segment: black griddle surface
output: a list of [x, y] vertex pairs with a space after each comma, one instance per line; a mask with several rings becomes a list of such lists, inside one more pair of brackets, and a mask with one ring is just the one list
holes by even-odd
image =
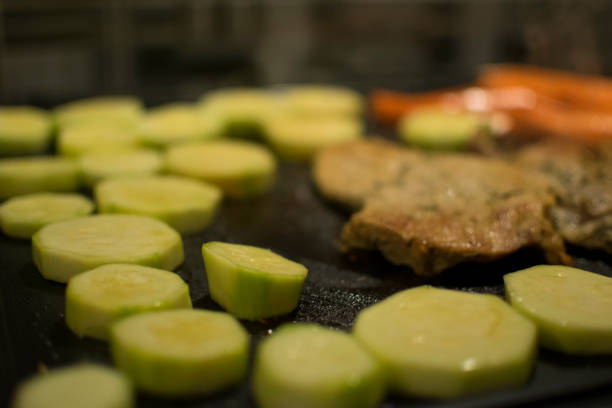
[[[201, 251], [202, 243], [213, 240], [241, 243], [265, 247], [307, 266], [309, 271], [298, 307], [291, 315], [262, 322], [242, 322], [251, 334], [253, 348], [269, 331], [286, 322], [302, 321], [313, 322], [349, 331], [358, 311], [400, 290], [421, 284], [503, 295], [502, 274], [543, 262], [539, 253], [524, 251], [494, 263], [464, 265], [456, 267], [433, 279], [415, 277], [408, 268], [393, 266], [375, 253], [340, 254], [336, 245], [339, 233], [349, 214], [323, 200], [311, 184], [308, 167], [303, 164], [281, 164], [279, 178], [273, 191], [263, 197], [249, 201], [225, 201], [212, 226], [201, 233], [184, 237], [185, 263], [176, 271], [189, 285], [194, 307], [221, 310], [209, 297]], [[64, 323], [64, 285], [42, 279], [32, 261], [30, 243], [0, 236], [0, 359], [1, 406], [5, 406], [17, 383], [35, 372], [40, 365], [52, 367], [83, 361], [92, 361], [111, 364], [107, 344], [100, 341], [76, 338]], [[532, 376], [527, 386], [456, 400], [426, 400], [389, 396], [381, 406], [387, 407], [486, 407], [511, 406], [572, 407], [612, 407], [612, 357], [570, 357], [541, 349]], [[249, 378], [238, 386], [212, 397], [183, 400], [164, 400], [142, 395], [138, 396], [138, 407], [253, 407]], [[612, 263], [609, 255], [570, 248], [577, 267], [612, 276]]]

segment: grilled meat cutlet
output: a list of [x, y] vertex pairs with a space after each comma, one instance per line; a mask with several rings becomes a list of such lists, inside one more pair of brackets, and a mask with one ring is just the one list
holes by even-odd
[[522, 167], [534, 170], [550, 177], [557, 182], [556, 194], [558, 195], [558, 203], [550, 210], [550, 217], [554, 226], [567, 242], [588, 248], [601, 249], [612, 254], [612, 145], [595, 148], [573, 143], [556, 141], [537, 144], [523, 150], [517, 154], [515, 163]]
[[[315, 161], [315, 181], [327, 197], [354, 206], [359, 202], [364, 203], [361, 209], [353, 215], [342, 231], [341, 242], [346, 250], [359, 248], [380, 250], [392, 263], [410, 265], [416, 274], [431, 275], [464, 261], [488, 261], [504, 256], [524, 247], [540, 246], [551, 263], [570, 263], [561, 237], [553, 228], [545, 213], [556, 202], [551, 186], [547, 179], [498, 160], [465, 155], [426, 155], [383, 142], [364, 141], [333, 148], [320, 154]], [[368, 164], [355, 173], [346, 174], [341, 173], [356, 171], [343, 162], [352, 162], [356, 169], [359, 162]], [[386, 163], [379, 151], [382, 142], [387, 161], [392, 154], [396, 163]], [[378, 159], [365, 160], [369, 153]], [[367, 177], [370, 170], [377, 176]], [[394, 168], [392, 172], [384, 173], [389, 168]]]

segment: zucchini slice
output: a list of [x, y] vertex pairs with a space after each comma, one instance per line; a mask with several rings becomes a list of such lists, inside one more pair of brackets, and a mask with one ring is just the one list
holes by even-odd
[[111, 351], [115, 365], [129, 377], [137, 388], [152, 394], [166, 396], [185, 396], [197, 394], [210, 394], [235, 384], [243, 379], [246, 374], [248, 361], [249, 336], [236, 320], [226, 313], [201, 310], [169, 310], [135, 315], [118, 321], [111, 329]]
[[412, 113], [402, 118], [399, 124], [399, 134], [402, 141], [420, 148], [432, 150], [463, 150], [483, 132], [490, 133], [487, 125], [477, 114], [469, 113], [451, 112], [440, 110], [425, 110]]
[[176, 274], [168, 271], [132, 264], [110, 264], [98, 267], [75, 276], [68, 283], [66, 291], [66, 311], [65, 316], [68, 327], [77, 335], [81, 337], [86, 336], [106, 340], [109, 336], [110, 327], [115, 321], [134, 314], [152, 311], [170, 309], [191, 308], [188, 285]]
[[209, 92], [202, 97], [199, 105], [203, 115], [219, 119], [222, 136], [252, 139], [260, 139], [265, 136], [264, 127], [266, 121], [280, 113], [283, 108], [281, 101], [274, 93], [263, 89], [253, 88], [228, 88]]
[[167, 151], [166, 160], [166, 165], [169, 172], [177, 174], [200, 179], [216, 185], [221, 188], [226, 195], [237, 198], [244, 198], [262, 194], [272, 187], [276, 174], [276, 161], [270, 151], [259, 145], [252, 143], [240, 141], [213, 141], [204, 143], [188, 144], [172, 147]]
[[0, 155], [21, 155], [44, 152], [49, 146], [52, 134], [53, 122], [49, 114], [44, 110], [28, 106], [7, 106], [5, 107], [0, 107]]
[[37, 193], [28, 195], [20, 196], [8, 200], [0, 206], [0, 226], [5, 234], [12, 237], [29, 239], [34, 233], [47, 224], [88, 215], [93, 212], [94, 206], [90, 199], [77, 194], [61, 193]]
[[536, 350], [536, 326], [496, 296], [455, 291], [423, 286], [402, 291], [360, 312], [353, 329], [354, 334], [381, 362], [386, 369], [390, 386], [397, 392], [423, 397], [449, 398], [482, 391], [517, 386], [526, 382], [530, 374]]
[[544, 347], [570, 354], [612, 354], [612, 278], [575, 268], [556, 265], [540, 265], [505, 275], [506, 294], [513, 307], [537, 324], [539, 341]]
[[162, 220], [181, 233], [193, 233], [203, 230], [211, 222], [223, 195], [217, 187], [200, 181], [176, 176], [150, 176], [146, 177], [109, 179], [101, 182], [95, 187], [95, 197], [100, 213], [128, 213], [146, 215]]
[[340, 143], [357, 140], [363, 137], [363, 127], [359, 121], [350, 117], [325, 117], [315, 120], [311, 118], [302, 116], [285, 116], [268, 122], [266, 126], [267, 140], [281, 157], [288, 160], [308, 160], [321, 149]]
[[364, 408], [377, 406], [384, 394], [384, 379], [380, 365], [353, 337], [345, 333], [311, 324], [289, 324], [282, 327], [260, 344], [256, 353], [254, 369], [254, 394], [259, 406], [263, 408], [307, 407], [328, 408]]
[[55, 109], [56, 118], [61, 128], [75, 124], [87, 122], [108, 123], [133, 128], [139, 123], [144, 113], [143, 104], [138, 98], [130, 96], [101, 96], [78, 100], [60, 106]]
[[62, 192], [78, 190], [79, 184], [78, 169], [76, 163], [67, 159], [54, 157], [40, 156], [42, 157], [20, 158], [13, 158], [0, 160], [0, 199], [3, 199], [14, 196], [46, 191], [53, 192]]
[[321, 85], [299, 85], [291, 88], [287, 91], [286, 98], [289, 112], [310, 116], [344, 116], [359, 115], [363, 110], [364, 104], [363, 97], [357, 92], [351, 89], [337, 86]]
[[238, 318], [252, 320], [256, 320], [289, 313], [297, 306], [303, 283], [307, 275], [307, 269], [303, 265], [289, 260], [266, 249], [250, 246], [218, 242], [210, 242], [202, 245], [202, 251], [211, 297], [226, 310]]
[[60, 154], [68, 156], [79, 156], [87, 153], [102, 152], [115, 152], [133, 149], [138, 147], [139, 142], [136, 134], [133, 130], [113, 124], [89, 123], [82, 123], [64, 129], [59, 133], [57, 141], [57, 150]]
[[148, 112], [139, 129], [140, 136], [143, 143], [156, 147], [166, 147], [172, 144], [197, 141], [217, 137], [220, 132], [220, 124], [216, 117], [209, 115], [205, 115], [201, 114], [199, 109], [192, 105], [183, 103], [175, 103], [158, 107], [153, 109]]
[[78, 161], [83, 182], [87, 186], [92, 187], [100, 181], [108, 178], [149, 176], [159, 173], [163, 170], [163, 158], [161, 154], [153, 150], [140, 149], [117, 152], [103, 152], [86, 154], [79, 157]]
[[129, 408], [135, 407], [135, 399], [131, 385], [126, 377], [118, 371], [104, 366], [86, 363], [54, 369], [45, 374], [36, 375], [18, 386], [11, 407], [18, 408]]
[[153, 218], [136, 215], [121, 215], [96, 215], [49, 224], [38, 231], [32, 238], [34, 262], [44, 278], [60, 282], [66, 282], [75, 275], [102, 265], [114, 263], [131, 263], [171, 270], [175, 268], [183, 262], [183, 250], [181, 236], [166, 224]]

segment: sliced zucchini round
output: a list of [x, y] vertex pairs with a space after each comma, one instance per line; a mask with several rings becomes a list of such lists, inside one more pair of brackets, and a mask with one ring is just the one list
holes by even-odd
[[315, 153], [324, 148], [341, 143], [359, 139], [363, 137], [363, 126], [358, 120], [350, 117], [325, 117], [315, 120], [311, 118], [302, 116], [285, 116], [269, 121], [266, 126], [267, 140], [281, 157], [288, 160], [306, 160], [311, 158]]
[[231, 197], [242, 198], [258, 195], [264, 193], [272, 187], [276, 173], [276, 162], [273, 155], [265, 148], [253, 143], [238, 141], [212, 141], [203, 143], [188, 144], [172, 147], [168, 150], [166, 158], [166, 165], [169, 172], [177, 174], [200, 179], [216, 185], [222, 189], [225, 194]]
[[236, 320], [226, 313], [201, 310], [171, 310], [134, 315], [119, 321], [111, 328], [111, 353], [116, 366], [130, 378], [137, 388], [152, 394], [164, 396], [185, 396], [197, 394], [210, 394], [233, 385], [242, 380], [246, 374], [248, 361], [249, 336]]
[[353, 331], [358, 340], [379, 359], [387, 371], [387, 377], [390, 385], [396, 392], [423, 397], [449, 398], [482, 391], [517, 386], [526, 382], [530, 374], [536, 350], [536, 328], [532, 323], [496, 296], [462, 292], [423, 286], [402, 291], [364, 310], [358, 315]]
[[321, 85], [299, 85], [288, 89], [286, 96], [286, 102], [291, 113], [317, 117], [332, 116], [359, 115], [363, 110], [364, 104], [363, 97], [357, 92], [351, 89], [337, 86]]
[[14, 196], [45, 191], [54, 192], [61, 192], [77, 190], [79, 186], [78, 169], [76, 163], [68, 159], [53, 157], [40, 156], [40, 157], [6, 159], [0, 160], [0, 199], [3, 199]]
[[188, 285], [175, 273], [159, 269], [131, 264], [110, 264], [98, 267], [75, 276], [68, 283], [66, 291], [66, 311], [65, 315], [67, 326], [77, 335], [81, 337], [86, 336], [105, 340], [109, 337], [111, 325], [118, 320], [134, 314], [159, 310], [191, 308]]
[[44, 374], [36, 375], [18, 386], [11, 407], [18, 408], [130, 408], [135, 406], [134, 395], [131, 385], [126, 377], [118, 371], [104, 366], [87, 363], [54, 369]]
[[399, 124], [399, 134], [402, 141], [420, 148], [434, 150], [464, 150], [481, 132], [488, 132], [487, 124], [476, 114], [462, 112], [451, 112], [440, 110], [426, 110], [409, 114], [402, 118]]
[[47, 224], [88, 215], [93, 212], [94, 206], [90, 199], [77, 194], [61, 193], [36, 193], [12, 198], [0, 205], [0, 226], [6, 235], [17, 238], [30, 238], [34, 233]]
[[101, 182], [95, 187], [95, 197], [100, 213], [128, 213], [146, 215], [162, 220], [181, 233], [194, 233], [202, 230], [211, 222], [222, 198], [222, 193], [217, 187], [197, 180], [174, 176], [151, 176], [147, 177], [109, 179]]
[[612, 278], [571, 267], [555, 265], [540, 265], [505, 275], [506, 294], [513, 307], [537, 324], [539, 341], [544, 347], [570, 354], [612, 354]]
[[259, 406], [263, 408], [306, 407], [329, 408], [364, 408], [377, 406], [384, 394], [384, 377], [379, 363], [349, 334], [311, 324], [292, 324], [283, 326], [259, 345], [256, 353], [254, 369], [254, 394]]
[[113, 124], [89, 123], [74, 125], [64, 129], [59, 133], [57, 141], [57, 150], [60, 154], [68, 156], [78, 156], [89, 153], [102, 152], [115, 152], [128, 150], [136, 148], [139, 142], [135, 132], [133, 130]]
[[53, 122], [46, 111], [34, 107], [26, 106], [6, 106], [0, 108], [0, 155], [18, 155], [44, 152], [48, 148], [52, 134]]
[[130, 96], [102, 96], [78, 100], [60, 106], [55, 109], [56, 118], [61, 128], [76, 124], [86, 122], [92, 122], [113, 124], [133, 128], [140, 122], [144, 111], [142, 102], [138, 98]]
[[146, 144], [156, 147], [166, 147], [172, 144], [197, 141], [217, 137], [220, 133], [220, 124], [217, 118], [211, 115], [205, 115], [201, 114], [199, 109], [192, 105], [183, 103], [175, 103], [158, 107], [149, 111], [142, 123], [139, 131], [142, 141]]
[[233, 315], [241, 319], [256, 320], [289, 313], [297, 306], [302, 286], [307, 274], [307, 268], [300, 264], [287, 259], [266, 249], [251, 246], [218, 242], [208, 242], [201, 247], [211, 296], [216, 302]]
[[130, 263], [172, 270], [183, 262], [183, 250], [181, 236], [166, 224], [153, 218], [136, 215], [121, 215], [96, 215], [49, 224], [38, 231], [32, 238], [34, 262], [44, 278], [60, 282], [66, 282], [75, 275], [102, 265], [114, 263]]
[[86, 154], [79, 157], [78, 161], [83, 182], [90, 187], [107, 178], [148, 176], [160, 173], [163, 169], [163, 158], [161, 154], [153, 150], [140, 149], [117, 152], [103, 152]]
[[264, 125], [266, 121], [280, 113], [283, 107], [279, 98], [273, 93], [264, 89], [252, 88], [226, 88], [207, 93], [201, 98], [200, 107], [202, 115], [217, 118], [220, 123], [222, 136], [252, 139], [260, 139], [265, 136]]

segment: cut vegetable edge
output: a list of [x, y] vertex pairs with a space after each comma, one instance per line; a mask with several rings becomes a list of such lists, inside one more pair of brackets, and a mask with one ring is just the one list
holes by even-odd
[[40, 374], [30, 378], [18, 386], [12, 402], [11, 408], [48, 408], [52, 407], [73, 408], [131, 408], [135, 406], [135, 399], [131, 385], [126, 377], [118, 371], [101, 365], [86, 363], [81, 363], [76, 365], [53, 369], [45, 374]]
[[28, 239], [42, 227], [51, 223], [89, 215], [94, 211], [94, 204], [87, 198], [78, 194], [64, 193], [35, 193], [11, 198], [0, 206], [0, 225], [5, 235], [17, 238]]
[[114, 178], [105, 180], [96, 185], [94, 192], [95, 197], [100, 213], [115, 213], [138, 214], [153, 217], [165, 222], [182, 234], [188, 234], [198, 232], [206, 228], [213, 220], [222, 199], [222, 191], [214, 185], [198, 180], [180, 176], [162, 175], [151, 176]]
[[175, 273], [164, 270], [131, 264], [108, 264], [82, 273], [69, 280], [66, 290], [66, 304], [65, 317], [67, 325], [73, 333], [80, 337], [91, 337], [104, 340], [108, 339], [111, 325], [118, 320], [134, 314], [160, 310], [192, 308], [188, 285]]
[[[450, 398], [503, 388], [511, 388], [524, 384], [529, 378], [536, 351], [536, 330], [533, 324], [500, 299], [492, 295], [475, 294], [423, 286], [400, 292], [360, 312], [353, 328], [353, 335], [372, 353], [377, 357], [385, 369], [389, 386], [399, 393], [425, 397]], [[398, 349], [399, 343], [394, 343], [394, 338], [406, 338], [412, 342], [412, 346]], [[473, 334], [484, 330], [494, 334], [499, 339]], [[451, 348], [444, 348], [444, 337], [455, 342]], [[499, 340], [506, 337], [510, 343], [500, 348]], [[488, 312], [475, 319], [474, 314], [479, 311]], [[457, 346], [463, 340], [467, 348]], [[494, 323], [499, 319], [503, 319], [505, 323]], [[418, 327], [418, 321], [425, 325]], [[436, 319], [443, 316], [442, 322]], [[463, 336], [457, 329], [464, 331]], [[398, 316], [391, 319], [391, 314]]]
[[[226, 310], [240, 319], [255, 320], [288, 314], [296, 308], [298, 304], [303, 284], [308, 272], [304, 266], [262, 248], [217, 242], [210, 242], [202, 246], [202, 251], [211, 298]], [[284, 267], [293, 271], [289, 274], [283, 273], [278, 269]]]
[[504, 275], [507, 299], [516, 310], [534, 322], [538, 328], [538, 340], [543, 347], [569, 354], [612, 354], [612, 321], [608, 318], [612, 313], [612, 278], [576, 268], [559, 265], [540, 265]]
[[255, 355], [253, 387], [256, 400], [262, 408], [280, 408], [290, 406], [298, 399], [303, 406], [332, 407], [374, 407], [380, 402], [385, 392], [384, 379], [380, 365], [351, 335], [342, 332], [312, 324], [287, 324], [282, 326], [260, 344]]
[[233, 386], [245, 377], [247, 369], [249, 337], [245, 329], [232, 317], [226, 313], [201, 310], [172, 310], [139, 314], [119, 321], [111, 327], [111, 353], [116, 366], [128, 376], [139, 389], [151, 394], [165, 396], [183, 396], [211, 394]]
[[[166, 224], [153, 218], [138, 215], [104, 214], [85, 217], [49, 224], [32, 236], [32, 252], [34, 262], [44, 278], [64, 283], [77, 274], [96, 267], [112, 263], [129, 263], [169, 270], [173, 270], [183, 262], [184, 256], [181, 235]], [[106, 237], [122, 230], [121, 240], [117, 243], [117, 234], [111, 243]], [[86, 231], [79, 239], [71, 239], [72, 235], [77, 234], [80, 227]], [[123, 252], [120, 256], [115, 252]]]

